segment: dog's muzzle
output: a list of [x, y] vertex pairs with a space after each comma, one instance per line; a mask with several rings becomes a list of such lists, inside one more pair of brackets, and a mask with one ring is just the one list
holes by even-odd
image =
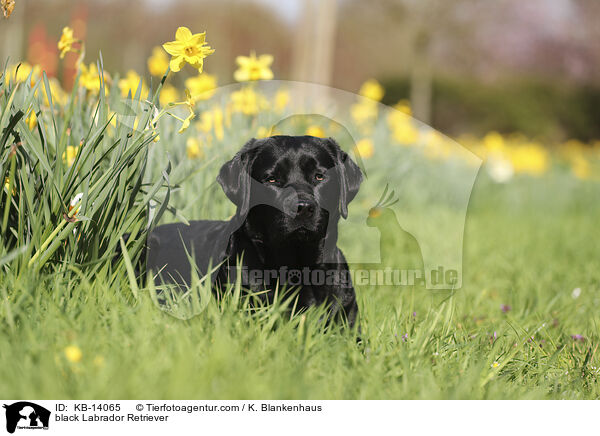
[[294, 191], [287, 196], [283, 203], [283, 210], [286, 215], [299, 219], [306, 219], [314, 216], [317, 207], [317, 203], [314, 198], [304, 193], [299, 194]]

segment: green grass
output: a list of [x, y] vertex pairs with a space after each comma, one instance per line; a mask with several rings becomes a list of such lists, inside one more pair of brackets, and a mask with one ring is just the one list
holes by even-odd
[[[579, 181], [555, 169], [542, 178], [517, 177], [505, 185], [495, 185], [481, 172], [471, 196], [464, 235], [463, 287], [455, 292], [404, 288], [358, 286], [362, 343], [357, 344], [351, 332], [336, 326], [324, 331], [319, 307], [300, 316], [290, 316], [284, 301], [252, 311], [234, 287], [222, 302], [211, 300], [201, 313], [184, 321], [161, 310], [154, 303], [149, 288], [133, 289], [123, 260], [112, 263], [110, 257], [123, 233], [135, 229], [143, 235], [144, 208], [154, 198], [158, 210], [165, 194], [171, 197], [171, 212], [195, 218], [212, 217], [226, 218], [233, 208], [213, 184], [215, 168], [242, 144], [229, 136], [206, 151], [205, 166], [186, 163], [182, 150], [187, 136], [172, 134], [179, 127], [167, 119], [161, 120], [161, 143], [150, 143], [151, 133], [120, 127], [102, 136], [108, 117], [96, 124], [88, 122], [94, 99], [78, 100], [72, 129], [89, 128], [89, 165], [68, 179], [69, 166], [62, 167], [61, 139], [67, 113], [41, 113], [40, 129], [30, 133], [13, 170], [10, 165], [11, 135], [28, 135], [23, 119], [17, 121], [2, 145], [2, 174], [12, 174], [17, 190], [3, 230], [0, 278], [0, 391], [5, 398], [122, 398], [425, 399], [543, 399], [599, 399], [598, 319], [600, 271], [597, 267], [599, 239], [598, 226], [600, 185]], [[99, 180], [108, 171], [116, 185], [99, 183], [103, 189], [89, 190], [81, 214], [92, 219], [69, 225], [44, 248], [44, 243], [60, 223], [66, 198]], [[139, 173], [138, 153], [157, 145], [167, 148], [174, 165], [168, 174], [166, 160], [151, 156], [148, 175]], [[11, 92], [4, 83], [2, 129], [19, 110], [28, 111], [27, 94], [15, 94], [19, 104], [7, 102]], [[63, 350], [73, 344], [83, 351], [80, 362], [68, 361]], [[35, 163], [54, 158], [55, 172]], [[242, 120], [234, 120], [233, 132], [243, 138]], [[132, 241], [126, 259], [137, 256], [136, 241]], [[357, 236], [349, 249], [360, 250], [362, 242]], [[365, 213], [359, 201], [350, 214]], [[573, 288], [583, 289], [578, 299], [572, 296]], [[574, 334], [584, 335], [585, 341], [573, 341]], [[30, 173], [39, 178], [33, 190]], [[500, 305], [509, 305], [512, 309], [504, 314]], [[98, 158], [109, 149], [105, 160]]]
[[[485, 189], [475, 189], [466, 231], [464, 288], [451, 294], [396, 289], [358, 288], [363, 344], [357, 345], [351, 334], [337, 329], [322, 333], [317, 314], [308, 313], [301, 329], [299, 317], [292, 319], [275, 308], [251, 317], [232, 301], [212, 306], [186, 322], [158, 310], [145, 294], [135, 303], [125, 278], [109, 287], [101, 279], [90, 282], [57, 274], [45, 277], [41, 283], [28, 273], [20, 277], [5, 276], [2, 284], [3, 320], [0, 342], [0, 374], [3, 396], [17, 398], [374, 398], [598, 398], [598, 308], [597, 225], [591, 216], [548, 208], [536, 212], [533, 204], [509, 213], [508, 197], [513, 188], [505, 187], [494, 199], [505, 198], [493, 211], [481, 204], [489, 201]], [[76, 343], [83, 351], [82, 361], [74, 364], [64, 359], [63, 348]], [[574, 300], [570, 294], [575, 287], [582, 287], [581, 296]], [[573, 342], [571, 334], [584, 334], [586, 342]], [[507, 303], [513, 309], [504, 315], [499, 306]], [[539, 181], [522, 190], [541, 188]], [[103, 364], [98, 365], [97, 356], [102, 356]], [[494, 331], [498, 339], [489, 340]], [[400, 339], [407, 332], [408, 341]]]

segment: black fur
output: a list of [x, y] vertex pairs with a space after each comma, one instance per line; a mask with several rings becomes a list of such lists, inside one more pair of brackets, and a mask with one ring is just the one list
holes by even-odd
[[325, 139], [308, 136], [276, 136], [259, 140], [252, 139], [228, 162], [223, 165], [217, 178], [226, 195], [238, 207], [235, 216], [229, 221], [192, 221], [189, 226], [182, 224], [170, 224], [157, 227], [148, 238], [147, 269], [157, 275], [157, 280], [185, 284], [190, 284], [190, 264], [185, 250], [192, 254], [201, 273], [207, 275], [209, 266], [224, 262], [213, 279], [222, 284], [235, 278], [232, 269], [240, 258], [245, 272], [242, 276], [244, 287], [256, 291], [271, 290], [263, 295], [268, 300], [272, 298], [276, 281], [264, 276], [253, 277], [250, 271], [303, 271], [299, 295], [299, 308], [325, 303], [331, 306], [330, 318], [346, 318], [351, 327], [356, 321], [358, 309], [344, 254], [337, 246], [337, 224], [341, 216], [346, 219], [349, 204], [358, 192], [362, 177], [360, 169], [332, 138]]

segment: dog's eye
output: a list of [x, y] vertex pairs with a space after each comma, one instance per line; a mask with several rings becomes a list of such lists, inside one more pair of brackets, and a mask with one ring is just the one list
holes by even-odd
[[324, 175], [320, 173], [316, 173], [315, 175], [315, 179], [318, 181], [323, 181], [325, 176]]
[[277, 179], [275, 177], [271, 176], [265, 178], [265, 182], [271, 184], [277, 183]]

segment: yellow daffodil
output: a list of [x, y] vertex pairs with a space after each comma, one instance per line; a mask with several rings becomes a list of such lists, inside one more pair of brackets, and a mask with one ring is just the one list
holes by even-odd
[[414, 145], [418, 140], [419, 136], [419, 132], [411, 122], [407, 122], [399, 124], [393, 129], [392, 134], [393, 138], [399, 143], [405, 145]]
[[15, 5], [15, 1], [13, 0], [1, 0], [0, 6], [2, 10], [4, 17], [8, 19], [12, 13], [14, 9]]
[[178, 72], [187, 63], [202, 73], [203, 67], [203, 59], [215, 51], [207, 46], [205, 40], [205, 32], [196, 34], [192, 34], [190, 30], [186, 27], [179, 27], [176, 32], [176, 40], [162, 45], [165, 51], [171, 55], [170, 68], [173, 72]]
[[261, 127], [258, 127], [256, 135], [255, 135], [257, 139], [261, 139], [266, 138], [272, 136], [271, 133], [271, 129], [268, 128], [263, 126], [259, 126]]
[[289, 91], [282, 89], [281, 89], [276, 92], [274, 99], [274, 106], [276, 111], [282, 111], [288, 105], [290, 100], [290, 96]]
[[[59, 82], [56, 78], [49, 78], [48, 82], [50, 87], [50, 93], [54, 105], [62, 107], [66, 104], [68, 97], [66, 93], [62, 88]], [[49, 107], [50, 104], [47, 94], [44, 89], [42, 93], [44, 100], [44, 104]]]
[[591, 175], [591, 166], [587, 159], [582, 155], [574, 155], [571, 159], [571, 168], [573, 173], [577, 178], [584, 179], [588, 179]]
[[184, 119], [181, 127], [178, 132], [179, 133], [183, 133], [189, 126], [191, 122], [195, 117], [195, 113], [194, 112], [190, 112], [190, 114]]
[[306, 131], [306, 135], [310, 136], [319, 137], [326, 137], [327, 135], [323, 128], [319, 126], [313, 125], [314, 126], [309, 126]]
[[363, 124], [369, 121], [372, 121], [377, 118], [378, 110], [376, 102], [369, 100], [362, 100], [361, 102], [353, 104], [350, 108], [350, 113], [354, 121], [359, 124]]
[[235, 80], [239, 82], [262, 80], [270, 80], [274, 77], [270, 67], [273, 61], [273, 56], [268, 54], [261, 55], [257, 58], [255, 52], [251, 52], [249, 57], [243, 56], [237, 56], [236, 61], [239, 67], [235, 72], [234, 75]]
[[73, 29], [69, 27], [64, 27], [62, 31], [61, 37], [58, 43], [58, 48], [60, 51], [60, 58], [62, 59], [69, 52], [74, 51], [73, 46], [74, 42], [75, 43], [79, 41], [73, 37]]
[[181, 102], [170, 103], [169, 106], [171, 107], [184, 105], [189, 111], [189, 115], [184, 119], [179, 118], [175, 115], [171, 114], [170, 115], [182, 122], [182, 125], [178, 132], [181, 133], [185, 131], [189, 126], [191, 122], [195, 117], [194, 108], [195, 102], [189, 91], [190, 90], [185, 89], [186, 100]]
[[[10, 179], [9, 177], [5, 177], [4, 190], [8, 193], [10, 189]], [[11, 195], [15, 195], [16, 193], [16, 186], [13, 186], [12, 190]]]
[[247, 86], [239, 90], [234, 92], [231, 94], [232, 108], [234, 112], [240, 112], [246, 115], [253, 115], [257, 114], [259, 110], [265, 107], [266, 103], [263, 96], [254, 91], [251, 87]]
[[122, 97], [127, 97], [130, 92], [133, 97], [136, 94], [141, 82], [141, 98], [145, 98], [148, 93], [148, 89], [144, 80], [133, 70], [129, 70], [124, 78], [119, 80], [118, 86], [121, 92]]
[[80, 80], [79, 78], [80, 85], [87, 89], [89, 91], [95, 94], [99, 93], [101, 81], [99, 73], [97, 68], [94, 63], [90, 63], [89, 67], [82, 63], [80, 66], [81, 71]]
[[37, 125], [37, 117], [35, 111], [32, 110], [29, 116], [27, 117], [26, 122], [30, 130], [33, 130]]
[[18, 71], [16, 65], [10, 68], [12, 79], [17, 82], [25, 82], [31, 75], [30, 81], [30, 85], [34, 86], [41, 74], [41, 67], [38, 65], [32, 65], [27, 62], [22, 62], [18, 67]]
[[561, 156], [570, 163], [571, 169], [573, 173], [577, 178], [584, 179], [588, 179], [592, 174], [592, 167], [589, 160], [596, 148], [594, 143], [591, 147], [587, 146], [578, 140], [571, 139], [565, 142], [560, 149]]
[[359, 91], [359, 94], [364, 97], [377, 101], [381, 101], [385, 92], [383, 87], [379, 83], [376, 79], [369, 79], [362, 85]]
[[259, 138], [264, 138], [278, 135], [282, 135], [282, 133], [273, 127], [269, 128], [271, 129], [262, 126], [257, 129], [257, 132], [256, 137]]
[[69, 345], [64, 349], [64, 353], [68, 361], [75, 363], [80, 362], [82, 358], [82, 352], [80, 348], [78, 346], [74, 345]]
[[159, 101], [161, 106], [165, 107], [170, 103], [177, 101], [179, 97], [179, 92], [174, 86], [169, 84], [165, 84], [161, 89], [159, 97]]
[[167, 70], [169, 66], [169, 59], [162, 48], [157, 46], [153, 48], [152, 55], [148, 58], [147, 63], [148, 69], [151, 75], [160, 77], [164, 75]]
[[534, 143], [527, 143], [527, 144], [511, 147], [508, 156], [516, 172], [528, 173], [534, 175], [539, 175], [543, 173], [547, 170], [549, 163], [548, 151], [541, 145]]
[[78, 147], [74, 146], [68, 145], [62, 157], [64, 162], [70, 167], [73, 163], [77, 155], [78, 151]]
[[205, 74], [207, 73], [202, 73], [192, 77], [185, 80], [185, 85], [187, 89], [189, 89], [190, 93], [196, 101], [199, 100], [205, 100], [211, 97], [214, 93], [217, 86], [217, 79], [215, 75]]
[[411, 117], [404, 112], [397, 110], [391, 110], [387, 117], [387, 122], [395, 141], [403, 145], [415, 145], [419, 138], [419, 131], [415, 126]]
[[486, 134], [483, 139], [483, 144], [486, 153], [491, 154], [496, 154], [500, 155], [506, 152], [506, 145], [503, 137], [497, 132], [493, 131]]
[[390, 110], [387, 116], [387, 121], [389, 128], [393, 130], [395, 128], [400, 125], [405, 124], [411, 122], [411, 117], [405, 113], [401, 111], [397, 110]]
[[412, 116], [412, 109], [409, 100], [403, 99], [396, 104], [397, 105], [392, 106], [397, 110], [409, 116]]
[[355, 146], [354, 150], [357, 155], [364, 159], [367, 159], [373, 156], [374, 152], [374, 145], [372, 140], [368, 138], [364, 138], [359, 140]]
[[200, 142], [195, 138], [191, 137], [186, 140], [186, 152], [189, 159], [197, 159], [203, 157], [204, 154]]

